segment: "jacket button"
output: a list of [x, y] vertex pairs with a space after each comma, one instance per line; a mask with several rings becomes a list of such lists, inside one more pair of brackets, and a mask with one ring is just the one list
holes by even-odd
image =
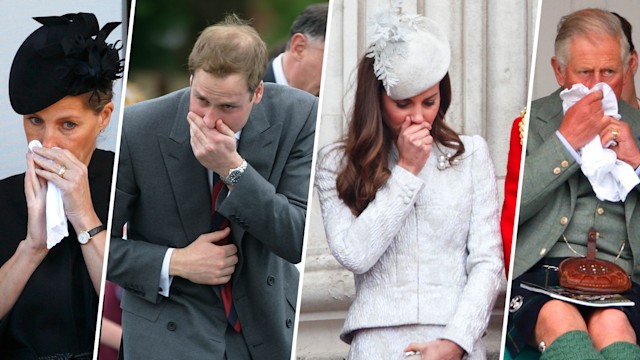
[[560, 222], [561, 225], [566, 225], [568, 222], [568, 218], [566, 216], [562, 216], [564, 217], [561, 217]]
[[270, 275], [267, 278], [267, 283], [270, 287], [271, 286], [273, 285], [275, 281], [275, 277]]
[[172, 322], [168, 322], [166, 328], [170, 331], [175, 331], [177, 329], [177, 325], [175, 323], [171, 321]]
[[561, 171], [560, 167], [557, 167], [553, 169], [553, 173], [556, 175], [558, 175], [562, 172]]
[[597, 210], [597, 214], [599, 215], [603, 215], [605, 211], [602, 207], [599, 207]]
[[564, 168], [567, 168], [569, 165], [568, 161], [564, 160], [561, 162], [561, 166]]
[[542, 248], [539, 253], [542, 257], [546, 252], [546, 248]]
[[286, 322], [286, 326], [287, 328], [291, 328], [293, 324], [293, 322], [291, 318], [287, 318]]

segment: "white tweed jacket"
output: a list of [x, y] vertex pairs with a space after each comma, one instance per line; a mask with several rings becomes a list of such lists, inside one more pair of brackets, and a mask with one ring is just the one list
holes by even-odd
[[389, 156], [390, 177], [385, 185], [378, 190], [376, 197], [357, 218], [339, 198], [336, 189], [336, 178], [342, 164], [343, 150], [339, 144], [331, 144], [321, 149], [317, 166], [316, 181], [324, 224], [330, 249], [339, 263], [354, 273], [356, 294], [339, 337], [349, 344], [357, 329], [414, 324], [444, 325], [442, 338], [452, 340], [470, 354], [485, 332], [501, 281], [503, 266], [501, 242], [498, 218], [498, 198], [493, 164], [485, 141], [479, 136], [461, 136], [466, 149], [458, 164], [443, 170], [437, 169], [437, 159], [442, 153], [435, 147], [418, 177], [397, 165], [397, 148]]

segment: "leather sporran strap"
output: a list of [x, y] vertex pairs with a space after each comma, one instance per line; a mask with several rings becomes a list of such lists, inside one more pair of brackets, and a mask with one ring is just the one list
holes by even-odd
[[587, 250], [587, 254], [586, 258], [592, 260], [596, 259], [596, 243], [599, 237], [599, 233], [592, 227], [593, 228], [590, 228], [588, 233]]

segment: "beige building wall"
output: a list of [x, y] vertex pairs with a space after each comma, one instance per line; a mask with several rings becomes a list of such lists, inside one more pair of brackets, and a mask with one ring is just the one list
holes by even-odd
[[[450, 71], [452, 83], [453, 101], [447, 116], [447, 122], [462, 134], [479, 134], [487, 140], [495, 164], [501, 198], [503, 188], [511, 123], [526, 104], [530, 63], [538, 4], [537, 0], [515, 0], [503, 1], [485, 0], [469, 1], [421, 0], [404, 0], [404, 11], [420, 13], [440, 23], [447, 32], [452, 48], [452, 60]], [[302, 289], [297, 341], [295, 346], [298, 359], [343, 359], [348, 351], [348, 346], [339, 340], [338, 335], [354, 294], [353, 277], [336, 262], [328, 250], [317, 201], [315, 195], [310, 205], [304, 277]], [[325, 48], [325, 63], [324, 86], [321, 96], [321, 119], [317, 148], [334, 141], [344, 134], [354, 91], [355, 70], [358, 61], [365, 52], [366, 20], [381, 5], [388, 6], [388, 0], [331, 0], [329, 34]], [[494, 309], [487, 341], [491, 356], [497, 360], [504, 305], [504, 289]]]

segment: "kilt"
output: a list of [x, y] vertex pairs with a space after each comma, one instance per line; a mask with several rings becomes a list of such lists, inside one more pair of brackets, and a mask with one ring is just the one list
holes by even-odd
[[[520, 284], [524, 281], [546, 287], [559, 285], [557, 266], [566, 258], [544, 258], [525, 273], [512, 281], [511, 296], [508, 317], [508, 322], [506, 340], [506, 346], [513, 359], [533, 340], [535, 324], [540, 310], [548, 301], [553, 300], [550, 296], [534, 292], [521, 288]], [[632, 288], [621, 295], [635, 302], [635, 306], [611, 307], [623, 311], [629, 320], [636, 334], [640, 334], [640, 285], [634, 282]], [[579, 305], [575, 305], [581, 314], [585, 317], [596, 308]]]

